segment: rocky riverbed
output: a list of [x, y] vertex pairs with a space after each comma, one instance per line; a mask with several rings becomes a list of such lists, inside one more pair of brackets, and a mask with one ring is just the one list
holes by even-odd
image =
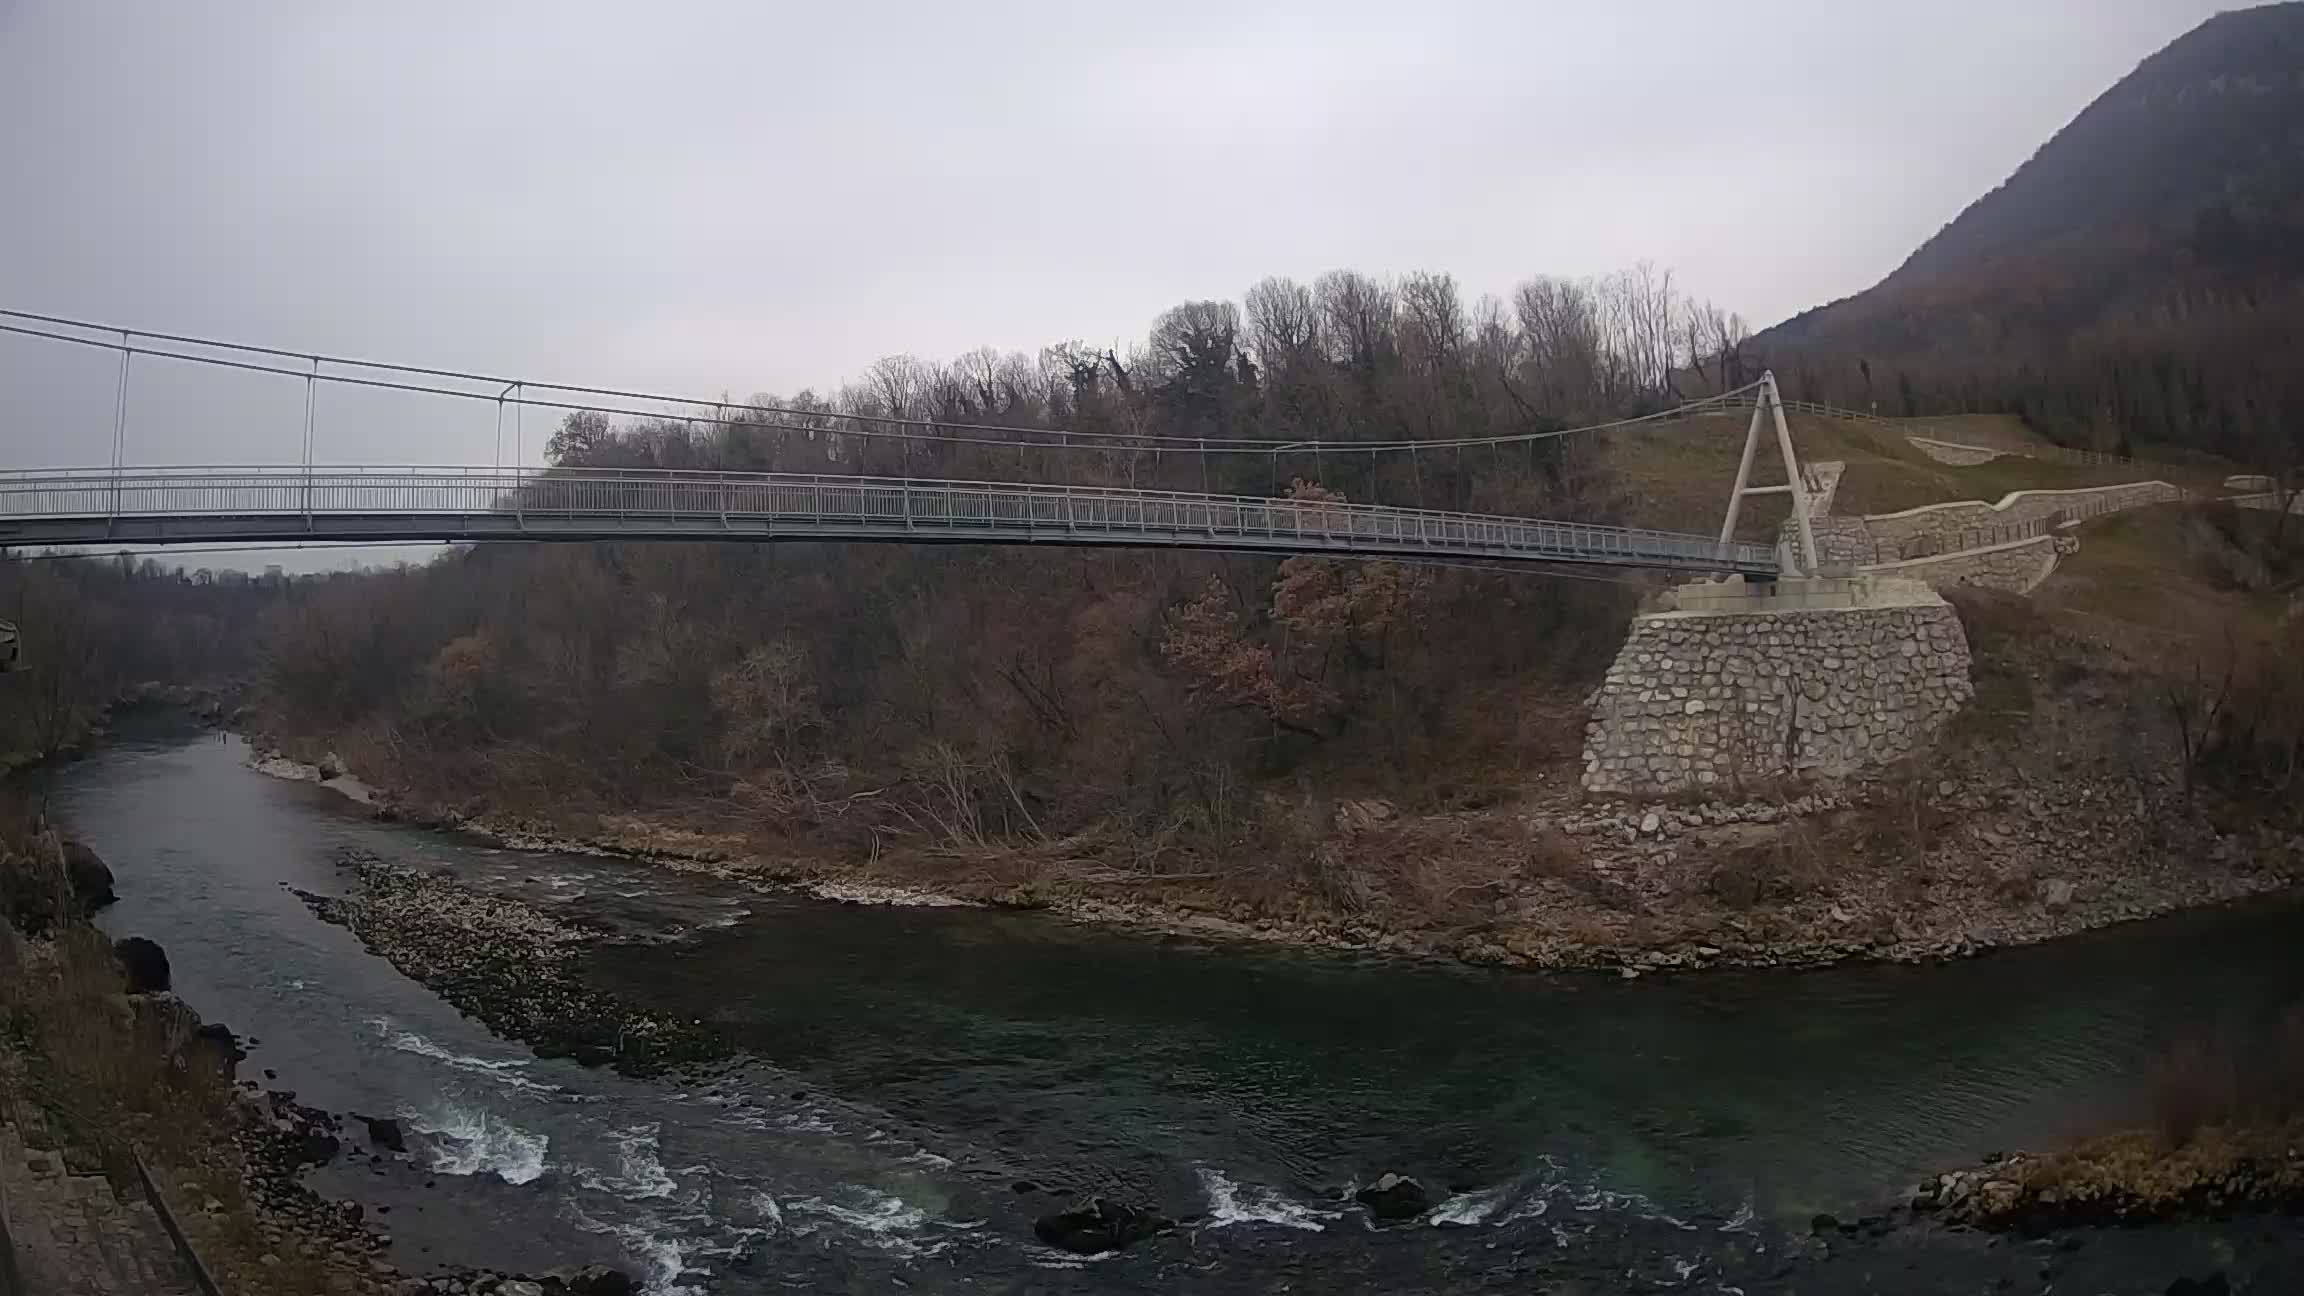
[[[358, 782], [332, 756], [310, 765], [272, 754], [257, 767], [276, 776], [323, 780], [388, 816], [468, 833], [512, 849], [615, 854], [751, 885], [793, 887], [857, 903], [1022, 905], [1067, 918], [1205, 938], [1246, 940], [1518, 968], [1612, 970], [1628, 977], [1709, 967], [1799, 967], [1858, 960], [1916, 962], [1955, 958], [2292, 888], [2304, 879], [2304, 836], [2291, 825], [2182, 805], [2167, 777], [2080, 768], [2053, 776], [1947, 765], [1930, 777], [1865, 775], [1786, 795], [1658, 804], [1588, 799], [1568, 789], [1536, 790], [1514, 806], [1408, 817], [1381, 800], [1340, 801], [1334, 812], [1334, 850], [1352, 857], [1419, 860], [1461, 882], [1462, 899], [1438, 910], [1373, 909], [1344, 916], [1309, 903], [1277, 905], [1190, 877], [1172, 881], [1071, 862], [1034, 862], [1035, 847], [989, 848], [978, 864], [911, 859], [899, 850], [866, 862], [761, 846], [747, 834], [638, 814], [542, 820], [416, 805]], [[1000, 879], [1022, 867], [1034, 879], [1024, 887]]]
[[2304, 1211], [2304, 1121], [2203, 1129], [2178, 1147], [2169, 1147], [2155, 1131], [2136, 1130], [2095, 1137], [2060, 1150], [1995, 1156], [1979, 1167], [1947, 1172], [1923, 1182], [1913, 1194], [1912, 1210], [1951, 1225], [1995, 1231], [2028, 1231], [2091, 1226], [2131, 1226], [2145, 1222], [2190, 1217], [2213, 1218], [2241, 1211]]
[[[2048, 1146], [2073, 1122], [2128, 1109], [2135, 1071], [2169, 1024], [2294, 994], [2288, 903], [2193, 915], [1970, 964], [1642, 979], [1530, 976], [1141, 936], [999, 911], [828, 904], [594, 856], [532, 855], [375, 821], [332, 799], [250, 774], [243, 745], [214, 735], [203, 742], [113, 753], [75, 769], [59, 805], [119, 873], [122, 928], [165, 940], [196, 997], [263, 1029], [258, 1064], [337, 1116], [338, 1154], [302, 1179], [394, 1239], [383, 1258], [470, 1290], [579, 1259], [623, 1264], [656, 1291], [827, 1289], [948, 1291], [1655, 1290], [1894, 1294], [2038, 1288], [2145, 1296], [2221, 1274], [2234, 1290], [2282, 1291], [2298, 1257], [2273, 1216], [2023, 1235], [1955, 1226], [1874, 1205], [1934, 1166], [1965, 1164], [1989, 1146]], [[708, 1020], [748, 1057], [743, 1071], [704, 1084], [647, 1082], [510, 1047], [400, 970], [468, 984], [467, 1006], [495, 995], [507, 973], [452, 947], [500, 936], [518, 959], [608, 995], [594, 1015]], [[1107, 1261], [1065, 1251], [1143, 1229], [1152, 1232]], [[335, 900], [345, 927], [328, 926], [282, 885]], [[1356, 803], [1353, 832], [1378, 834], [1401, 816]], [[1644, 844], [1738, 824], [1672, 824], [1661, 815]], [[417, 880], [363, 878], [379, 858]], [[747, 866], [737, 853], [683, 868]]]
[[646, 1075], [728, 1058], [729, 1047], [702, 1023], [638, 1011], [582, 984], [569, 967], [576, 948], [602, 934], [549, 916], [522, 902], [484, 893], [460, 883], [353, 853], [339, 861], [354, 881], [354, 891], [343, 898], [296, 892], [323, 920], [347, 927], [372, 951], [502, 1035], [529, 1043], [541, 1057], [568, 1056], [587, 1065], [609, 1064], [628, 1074]]

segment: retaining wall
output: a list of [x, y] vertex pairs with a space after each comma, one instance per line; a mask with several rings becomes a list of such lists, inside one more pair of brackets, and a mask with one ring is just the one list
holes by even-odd
[[2017, 525], [2048, 519], [2064, 512], [2103, 513], [2185, 498], [2183, 489], [2161, 480], [2104, 487], [2013, 492], [1995, 504], [1967, 501], [1925, 506], [1890, 514], [1867, 515], [1865, 519], [1873, 538], [1885, 547], [1915, 540], [1938, 542], [1957, 539], [1961, 532]]
[[[1823, 516], [1812, 518], [1811, 525], [1824, 565], [1857, 565], [1869, 563], [1876, 557], [1878, 551], [1866, 520], [1860, 517]], [[1787, 519], [1782, 542], [1797, 544], [1796, 527]]]
[[1990, 589], [2019, 595], [2030, 593], [2052, 573], [2062, 555], [2078, 550], [2077, 538], [2044, 533], [2036, 537], [1930, 557], [1861, 567], [1863, 574], [1921, 580], [1938, 591], [1958, 587]]
[[1926, 588], [1895, 581], [1900, 600], [1889, 605], [1794, 611], [1677, 611], [1641, 614], [1594, 698], [1586, 735], [1584, 786], [1594, 793], [1654, 796], [1798, 774], [1843, 774], [1896, 759], [1927, 743], [1972, 695], [1967, 642], [1954, 610]]
[[1908, 442], [1931, 460], [1953, 466], [1973, 466], [1985, 463], [2014, 452], [1942, 441], [1916, 436], [1907, 437]]

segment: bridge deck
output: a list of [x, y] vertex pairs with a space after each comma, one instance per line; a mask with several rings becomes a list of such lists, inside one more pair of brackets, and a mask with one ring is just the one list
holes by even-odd
[[1548, 520], [1356, 504], [1088, 487], [809, 475], [534, 469], [261, 467], [76, 469], [0, 473], [0, 545], [39, 545], [225, 542], [676, 539], [886, 541], [1176, 547], [1373, 556], [1463, 558], [1773, 575], [1779, 559], [1771, 545], [1719, 542], [1706, 536]]

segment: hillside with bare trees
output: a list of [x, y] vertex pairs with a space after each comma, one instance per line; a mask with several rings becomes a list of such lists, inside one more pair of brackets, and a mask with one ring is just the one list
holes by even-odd
[[2220, 14], [2153, 55], [2091, 104], [2000, 186], [1971, 205], [1875, 288], [1802, 314], [1759, 335], [1751, 352], [1774, 365], [1796, 394], [1897, 414], [1989, 410], [2019, 413], [2037, 429], [2073, 445], [2164, 456], [2182, 449], [2205, 450], [2282, 472], [2304, 463], [2304, 365], [2297, 364], [2295, 342], [2304, 327], [2304, 4], [2286, 2]]
[[[798, 545], [482, 547], [416, 570], [305, 581], [265, 622], [261, 711], [277, 736], [336, 748], [354, 768], [426, 806], [552, 819], [575, 807], [631, 811], [685, 803], [692, 818], [770, 826], [801, 841], [865, 854], [898, 845], [975, 852], [996, 841], [1054, 843], [1183, 873], [1230, 852], [1291, 857], [1255, 844], [1351, 795], [1429, 807], [1498, 798], [1537, 768], [1573, 764], [1581, 728], [1558, 702], [1605, 663], [1639, 590], [1618, 580], [1211, 555]], [[1669, 274], [1644, 267], [1591, 282], [1532, 280], [1506, 299], [1469, 299], [1448, 275], [1266, 279], [1234, 302], [1189, 302], [1163, 314], [1128, 352], [1061, 343], [1033, 356], [976, 351], [944, 364], [892, 356], [837, 392], [763, 397], [718, 425], [571, 414], [549, 444], [556, 464], [970, 477], [1012, 467], [1031, 428], [1178, 438], [1417, 442], [1554, 429], [1608, 415], [1647, 412], [1740, 377], [1740, 321], [1679, 294]], [[1054, 469], [1070, 480], [1637, 520], [1647, 498], [1612, 469], [1605, 445], [1572, 436], [1504, 454], [1312, 455], [1079, 452]], [[921, 420], [932, 433], [903, 439], [850, 435], [856, 420]], [[986, 436], [983, 427], [1017, 429], [1017, 446]]]

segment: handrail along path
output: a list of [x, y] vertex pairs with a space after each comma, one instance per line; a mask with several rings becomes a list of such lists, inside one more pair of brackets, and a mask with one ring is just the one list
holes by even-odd
[[1691, 534], [1543, 519], [1339, 502], [1081, 486], [830, 475], [629, 469], [259, 465], [41, 469], [0, 472], [0, 546], [234, 542], [680, 539], [888, 541], [1170, 547], [1350, 556], [1464, 558], [1774, 576], [1781, 567], [1775, 547]]

